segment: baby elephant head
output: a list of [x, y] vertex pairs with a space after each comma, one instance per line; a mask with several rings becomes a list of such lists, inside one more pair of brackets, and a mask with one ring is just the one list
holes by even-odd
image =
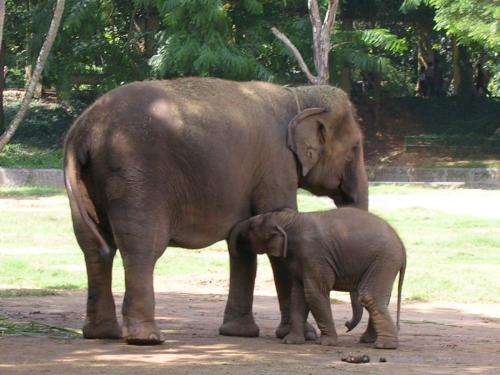
[[247, 252], [252, 252], [255, 254], [261, 254], [266, 253], [272, 256], [285, 258], [287, 255], [287, 234], [280, 224], [277, 215], [273, 213], [269, 213], [256, 216], [237, 224], [231, 231], [228, 241], [228, 245], [230, 254], [235, 256], [242, 255]]

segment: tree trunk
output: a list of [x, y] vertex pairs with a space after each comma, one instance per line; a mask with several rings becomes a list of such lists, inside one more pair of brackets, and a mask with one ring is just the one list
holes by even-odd
[[4, 25], [5, 17], [5, 0], [0, 0], [0, 46], [2, 46], [3, 38]]
[[3, 105], [4, 101], [5, 79], [5, 62], [6, 48], [5, 41], [2, 40], [0, 43], [0, 95], [0, 133], [3, 133], [5, 126], [4, 107]]
[[3, 98], [3, 94], [5, 86], [5, 76], [4, 72], [5, 62], [5, 44], [3, 39], [3, 35], [5, 15], [5, 0], [0, 0], [0, 132], [3, 132], [4, 128], [4, 119]]
[[381, 75], [378, 73], [373, 73], [373, 84], [374, 106], [374, 127], [378, 133], [382, 130], [381, 121], [381, 116], [382, 96]]
[[34, 71], [19, 110], [5, 132], [4, 132], [0, 138], [0, 152], [4, 149], [5, 145], [10, 141], [18, 127], [19, 127], [23, 119], [29, 108], [29, 105], [33, 97], [35, 89], [40, 77], [56, 36], [63, 13], [64, 10], [65, 0], [57, 0], [57, 2], [52, 20], [45, 40], [41, 48]]
[[313, 36], [313, 40], [314, 62], [316, 70], [316, 77], [311, 73], [304, 61], [302, 56], [298, 50], [288, 38], [275, 27], [271, 29], [274, 35], [284, 43], [290, 50], [298, 62], [301, 69], [306, 75], [310, 83], [314, 85], [329, 84], [329, 54], [331, 47], [330, 43], [331, 39], [331, 34], [335, 20], [338, 4], [338, 0], [329, 0], [329, 5], [324, 19], [322, 22], [317, 1], [318, 0], [308, 0], [308, 4], [309, 14], [312, 26]]
[[[350, 64], [347, 62], [343, 62], [340, 73], [339, 85], [349, 96], [352, 88], [351, 69]], [[348, 17], [344, 12], [342, 22], [342, 31], [348, 32], [352, 32], [354, 30], [353, 23], [353, 19]]]
[[473, 76], [473, 70], [466, 47], [458, 44], [455, 38], [452, 39], [453, 59], [453, 94], [457, 96], [462, 96], [466, 97], [474, 95]]

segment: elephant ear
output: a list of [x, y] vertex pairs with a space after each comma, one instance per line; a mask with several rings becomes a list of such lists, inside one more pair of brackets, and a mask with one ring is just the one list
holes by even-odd
[[287, 139], [288, 147], [294, 152], [302, 166], [302, 173], [304, 177], [314, 166], [319, 160], [324, 148], [324, 126], [319, 120], [319, 115], [327, 111], [323, 108], [307, 108], [295, 116], [288, 125], [288, 137]]
[[281, 226], [277, 225], [276, 224], [275, 229], [279, 232], [275, 237], [274, 235], [268, 243], [267, 253], [272, 256], [286, 258], [287, 256], [287, 250], [288, 246], [287, 235]]

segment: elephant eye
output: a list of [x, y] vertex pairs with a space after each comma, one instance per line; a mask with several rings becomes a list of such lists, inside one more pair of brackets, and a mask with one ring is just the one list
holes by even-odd
[[345, 158], [347, 162], [353, 161], [358, 151], [359, 145], [359, 143], [355, 143], [352, 147], [350, 151], [346, 153], [346, 154]]

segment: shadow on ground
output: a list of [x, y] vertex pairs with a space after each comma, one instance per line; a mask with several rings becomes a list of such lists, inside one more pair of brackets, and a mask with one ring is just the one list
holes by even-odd
[[[87, 373], [126, 374], [172, 373], [177, 374], [333, 374], [336, 369], [346, 373], [421, 374], [500, 374], [500, 305], [469, 306], [455, 305], [438, 305], [427, 303], [407, 303], [403, 305], [400, 347], [397, 351], [379, 351], [357, 341], [366, 324], [366, 319], [350, 334], [343, 333], [343, 322], [350, 317], [350, 304], [344, 303], [332, 305], [340, 337], [338, 347], [323, 347], [310, 343], [299, 346], [282, 345], [273, 335], [279, 320], [276, 298], [271, 296], [256, 296], [254, 308], [257, 322], [261, 328], [261, 337], [248, 339], [219, 336], [217, 332], [222, 319], [226, 296], [222, 294], [171, 293], [157, 293], [157, 316], [158, 322], [167, 339], [163, 346], [141, 347], [128, 346], [120, 341], [105, 340], [59, 339], [46, 335], [34, 337], [0, 337], [0, 374], [62, 373], [75, 375]], [[39, 321], [49, 324], [80, 329], [84, 318], [85, 294], [82, 290], [49, 296], [0, 299], [0, 314], [18, 321]], [[372, 361], [367, 364], [350, 364], [340, 361], [348, 353], [369, 355]], [[380, 357], [386, 357], [387, 363], [379, 363]], [[117, 301], [121, 300], [122, 295], [117, 294]]]

